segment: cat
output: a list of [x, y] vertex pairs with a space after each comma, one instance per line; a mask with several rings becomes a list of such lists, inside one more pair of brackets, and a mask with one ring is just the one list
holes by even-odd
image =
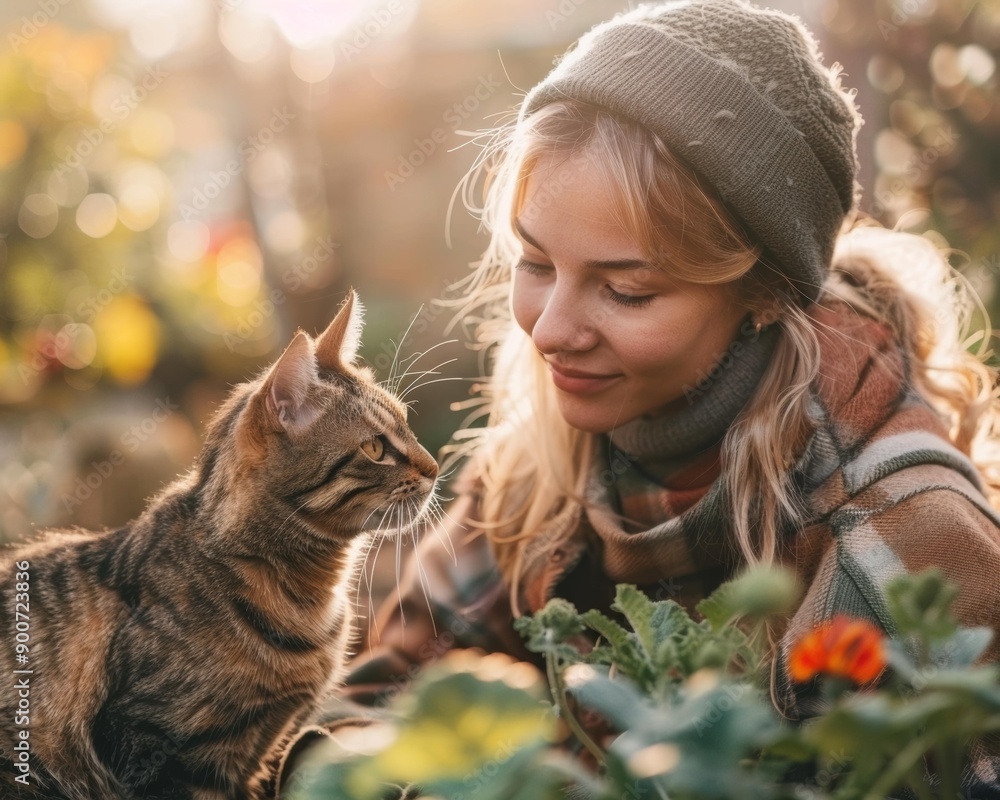
[[6, 686], [0, 697], [0, 795], [16, 797], [98, 800], [139, 797], [184, 800], [239, 800], [267, 795], [274, 755], [342, 676], [351, 636], [349, 595], [362, 548], [373, 536], [412, 533], [436, 503], [437, 463], [407, 426], [405, 405], [355, 361], [363, 324], [363, 308], [353, 289], [329, 326], [315, 341], [300, 329], [279, 359], [255, 379], [235, 387], [208, 427], [202, 452], [191, 471], [161, 491], [136, 520], [116, 530], [97, 533], [77, 529], [47, 532], [40, 541], [19, 545], [0, 556], [0, 597], [8, 626], [0, 656]]

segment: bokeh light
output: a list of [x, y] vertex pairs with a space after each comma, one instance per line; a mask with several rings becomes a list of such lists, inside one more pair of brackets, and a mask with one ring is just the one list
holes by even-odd
[[167, 236], [167, 245], [172, 255], [176, 258], [183, 261], [192, 262], [200, 260], [208, 250], [209, 242], [209, 228], [201, 221], [180, 221], [170, 226]]
[[0, 119], [0, 169], [5, 169], [17, 163], [24, 154], [28, 142], [28, 138], [24, 126], [15, 120], [7, 119]]
[[23, 202], [18, 217], [18, 224], [22, 231], [32, 238], [39, 239], [46, 237], [54, 231], [59, 220], [58, 206], [53, 198], [46, 194], [33, 194], [26, 197]]
[[245, 238], [234, 238], [223, 245], [217, 253], [217, 289], [220, 298], [229, 305], [236, 306], [247, 305], [256, 298], [260, 290], [262, 261], [260, 251], [254, 242]]
[[336, 60], [336, 53], [331, 43], [323, 43], [307, 49], [296, 48], [291, 51], [290, 64], [293, 73], [302, 80], [308, 83], [317, 83], [329, 77], [334, 68]]
[[86, 196], [80, 203], [76, 212], [76, 223], [81, 231], [92, 238], [101, 238], [108, 235], [116, 226], [118, 219], [117, 205], [114, 198], [106, 193], [94, 193]]
[[160, 338], [160, 324], [155, 314], [141, 298], [130, 294], [123, 294], [113, 298], [110, 303], [99, 311], [94, 319], [94, 328], [97, 338], [100, 359], [109, 376], [120, 384], [131, 385], [140, 384], [147, 378], [155, 363], [158, 354]]

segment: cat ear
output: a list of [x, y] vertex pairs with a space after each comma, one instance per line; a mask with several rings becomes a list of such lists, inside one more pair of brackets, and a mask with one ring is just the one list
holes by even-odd
[[309, 388], [318, 381], [316, 362], [311, 338], [300, 330], [273, 367], [262, 388], [264, 402], [270, 417], [286, 430], [300, 429], [309, 425], [319, 414], [319, 409], [308, 400]]
[[353, 366], [359, 346], [363, 325], [364, 308], [352, 287], [336, 316], [316, 342], [316, 357], [320, 367], [333, 370], [344, 371]]

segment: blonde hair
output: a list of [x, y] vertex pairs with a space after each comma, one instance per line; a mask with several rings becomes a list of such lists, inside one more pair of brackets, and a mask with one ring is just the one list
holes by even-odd
[[[543, 359], [527, 336], [512, 320], [509, 304], [511, 271], [521, 252], [511, 224], [521, 207], [526, 179], [542, 156], [562, 158], [538, 192], [558, 192], [585, 152], [600, 164], [610, 185], [613, 211], [651, 258], [668, 251], [672, 257], [661, 262], [673, 277], [699, 284], [732, 284], [746, 306], [757, 312], [775, 308], [781, 330], [774, 354], [750, 401], [726, 432], [721, 450], [722, 479], [732, 503], [737, 546], [750, 564], [776, 561], [780, 526], [802, 520], [804, 512], [787, 472], [813, 430], [808, 413], [809, 388], [820, 367], [815, 325], [784, 278], [710, 186], [645, 127], [577, 101], [561, 101], [495, 130], [456, 192], [491, 234], [489, 246], [471, 274], [457, 284], [461, 296], [445, 303], [458, 307], [456, 319], [471, 327], [478, 348], [492, 359], [492, 372], [465, 406], [476, 408], [445, 450], [450, 460], [469, 456], [483, 485], [478, 525], [490, 537], [499, 567], [509, 587], [514, 614], [519, 614], [518, 592], [525, 546], [544, 521], [575, 503], [582, 504], [594, 435], [570, 427], [561, 417]], [[889, 324], [910, 357], [913, 383], [944, 421], [951, 441], [980, 467], [994, 506], [1000, 497], [996, 445], [1000, 400], [996, 397], [997, 369], [988, 366], [989, 316], [975, 292], [931, 240], [881, 226], [871, 218], [855, 213], [844, 221], [819, 302], [830, 296], [846, 301], [856, 312]], [[984, 318], [987, 332], [969, 333], [973, 305]], [[476, 204], [474, 195], [481, 176], [485, 176], [482, 207]], [[486, 427], [471, 425], [485, 415]], [[978, 341], [977, 353], [966, 349]]]

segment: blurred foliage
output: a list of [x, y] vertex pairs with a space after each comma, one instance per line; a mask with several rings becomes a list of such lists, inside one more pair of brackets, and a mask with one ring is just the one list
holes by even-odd
[[[700, 603], [698, 622], [673, 600], [653, 602], [632, 586], [619, 585], [613, 610], [622, 614], [622, 624], [592, 611], [579, 615], [565, 600], [553, 599], [537, 615], [516, 622], [531, 649], [546, 656], [554, 713], [592, 752], [600, 769], [592, 770], [581, 760], [567, 762], [567, 742], [557, 740], [553, 717], [544, 712], [534, 668], [497, 654], [477, 658], [472, 650], [452, 652], [415, 682], [412, 692], [400, 695], [360, 756], [331, 744], [317, 748], [292, 777], [288, 798], [300, 800], [340, 797], [350, 800], [397, 796], [392, 790], [407, 787], [407, 797], [464, 798], [542, 798], [564, 796], [601, 800], [668, 797], [677, 800], [811, 798], [880, 800], [889, 797], [947, 798], [990, 795], [958, 785], [970, 742], [1000, 729], [1000, 666], [976, 664], [994, 635], [990, 628], [959, 628], [949, 610], [957, 589], [935, 569], [894, 579], [888, 588], [889, 606], [900, 635], [888, 640], [867, 622], [847, 620], [868, 629], [878, 639], [878, 666], [883, 678], [874, 688], [860, 686], [872, 676], [867, 667], [857, 686], [842, 667], [844, 653], [857, 653], [856, 640], [845, 626], [841, 640], [831, 640], [809, 689], [818, 703], [815, 713], [796, 726], [779, 717], [768, 699], [764, 633], [768, 620], [787, 613], [799, 593], [787, 571], [754, 567]], [[583, 729], [582, 719], [596, 711], [612, 731], [598, 740]], [[579, 635], [588, 628], [602, 637], [593, 649], [580, 648]], [[791, 659], [815, 656], [807, 636], [792, 650]]]
[[871, 185], [865, 186], [871, 213], [890, 228], [896, 225], [925, 234], [940, 244], [962, 249], [969, 258], [952, 262], [966, 274], [987, 305], [992, 319], [1000, 315], [1000, 300], [994, 296], [1000, 266], [1000, 77], [996, 72], [1000, 51], [1000, 1], [985, 0], [825, 0], [822, 17], [830, 48], [859, 56], [853, 61], [861, 72], [850, 74], [845, 83], [869, 89], [859, 97], [873, 144], [875, 175]]
[[612, 0], [547, 7], [520, 0], [499, 6], [457, 5], [449, 0], [362, 0], [304, 4], [270, 0], [91, 0], [69, 3], [7, 0], [0, 13], [0, 541], [29, 537], [34, 528], [75, 524], [90, 528], [117, 526], [141, 512], [148, 497], [191, 464], [206, 424], [230, 386], [269, 365], [299, 327], [316, 333], [326, 327], [349, 285], [355, 285], [368, 311], [361, 353], [385, 380], [395, 359], [410, 372], [413, 429], [433, 454], [466, 416], [454, 410], [483, 368], [476, 353], [443, 333], [453, 313], [430, 302], [465, 273], [485, 244], [471, 216], [448, 212], [452, 190], [475, 156], [472, 149], [456, 150], [516, 103], [518, 84], [538, 78], [569, 39], [617, 9]]
[[[364, 0], [306, 4], [271, 0], [82, 0], [79, 4], [8, 0], [0, 15], [0, 540], [25, 538], [37, 527], [76, 524], [91, 528], [119, 525], [140, 513], [148, 496], [190, 465], [209, 417], [230, 386], [268, 365], [300, 326], [314, 332], [325, 327], [349, 284], [357, 287], [369, 313], [361, 352], [385, 378], [391, 363], [433, 349], [410, 367], [417, 371], [448, 362], [446, 379], [417, 390], [412, 426], [433, 453], [445, 443], [463, 418], [450, 407], [465, 398], [484, 365], [460, 342], [442, 343], [452, 313], [430, 304], [479, 256], [485, 242], [473, 219], [449, 206], [453, 189], [476, 155], [469, 137], [508, 118], [524, 90], [548, 71], [554, 55], [589, 27], [623, 7], [614, 0], [463, 4], [448, 0]], [[774, 5], [802, 15], [824, 42], [826, 60], [853, 64], [847, 83], [859, 86], [867, 124], [859, 160], [876, 171], [863, 203], [886, 223], [938, 229], [975, 262], [966, 272], [986, 299], [1000, 270], [996, 54], [1000, 45], [1000, 4], [995, 0], [824, 1], [820, 6], [789, 0]], [[932, 210], [927, 220], [910, 211], [921, 206]]]

